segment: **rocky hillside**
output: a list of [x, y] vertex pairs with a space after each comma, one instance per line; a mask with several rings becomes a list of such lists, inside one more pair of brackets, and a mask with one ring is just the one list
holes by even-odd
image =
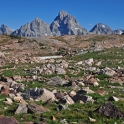
[[54, 20], [50, 26], [51, 31], [53, 35], [54, 36], [69, 35], [78, 35], [85, 34], [87, 33], [86, 29], [82, 28], [74, 17], [70, 15], [66, 12], [64, 11], [60, 11], [58, 15]]
[[74, 36], [76, 35], [56, 36], [50, 36], [39, 38], [25, 38], [18, 36], [14, 36], [0, 35], [0, 107], [0, 123], [3, 124], [75, 124], [73, 123], [82, 124], [89, 124], [93, 123], [98, 124], [112, 124], [116, 122], [118, 124], [122, 124], [124, 119], [124, 111], [123, 106], [124, 100], [123, 96], [124, 88], [124, 35], [107, 35], [85, 34], [87, 35]]
[[123, 104], [124, 100], [123, 95], [124, 97], [124, 35], [107, 35], [85, 34], [87, 35], [74, 36], [76, 35], [54, 36], [50, 36], [38, 38], [25, 38], [18, 36], [14, 36], [0, 35], [0, 116], [0, 123], [3, 124], [75, 124], [73, 123], [82, 124], [89, 124], [93, 123], [100, 124], [112, 124], [116, 122], [118, 124], [122, 124], [124, 119], [124, 109]]
[[9, 30], [9, 27], [3, 24], [2, 26], [1, 24], [0, 30], [0, 34], [4, 34], [9, 35], [13, 32], [10, 28]]
[[21, 28], [16, 30], [11, 34], [14, 35], [15, 35], [27, 37], [36, 37], [47, 36], [51, 36], [52, 34], [50, 30], [50, 25], [46, 23], [45, 23], [41, 20], [38, 18], [37, 18], [30, 23], [24, 24], [26, 25], [21, 26]]

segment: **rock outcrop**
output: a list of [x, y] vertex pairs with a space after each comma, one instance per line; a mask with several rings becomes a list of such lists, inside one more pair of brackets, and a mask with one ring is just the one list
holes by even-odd
[[13, 117], [9, 117], [5, 116], [7, 117], [3, 116], [0, 116], [0, 124], [19, 124], [17, 120]]
[[106, 102], [108, 103], [105, 103], [99, 107], [99, 108], [94, 111], [97, 112], [103, 115], [108, 117], [119, 118], [123, 118], [124, 120], [124, 112], [120, 111], [119, 109], [110, 102]]

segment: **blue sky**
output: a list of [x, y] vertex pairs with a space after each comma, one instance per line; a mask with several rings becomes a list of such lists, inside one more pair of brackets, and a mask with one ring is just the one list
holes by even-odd
[[96, 24], [100, 22], [109, 26], [113, 29], [117, 29], [119, 28], [124, 29], [124, 0], [0, 0], [0, 25], [3, 24], [4, 24], [11, 28], [12, 29], [16, 29], [20, 28], [20, 26], [32, 21], [37, 17], [46, 22], [50, 24], [58, 14], [59, 10], [63, 10], [67, 12], [71, 15], [75, 17], [81, 26], [89, 30]]

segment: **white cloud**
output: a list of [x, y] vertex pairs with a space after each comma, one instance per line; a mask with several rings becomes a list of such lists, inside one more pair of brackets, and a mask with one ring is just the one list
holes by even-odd
[[89, 24], [89, 26], [92, 26], [92, 24]]
[[15, 31], [15, 29], [10, 29], [13, 31]]

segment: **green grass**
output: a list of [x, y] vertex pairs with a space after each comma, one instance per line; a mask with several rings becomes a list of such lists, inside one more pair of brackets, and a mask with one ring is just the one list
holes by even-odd
[[[31, 76], [32, 74], [29, 73], [26, 73], [26, 71], [24, 71], [24, 69], [28, 69], [34, 66], [34, 64], [31, 65], [30, 64], [23, 64], [23, 63], [20, 63], [20, 64], [16, 65], [16, 67], [14, 69], [11, 69], [12, 67], [14, 67], [14, 64], [13, 63], [10, 63], [2, 67], [0, 67], [1, 69], [6, 69], [6, 70], [3, 70], [2, 73], [0, 74], [0, 76], [3, 75], [8, 77], [10, 77], [14, 75], [19, 75], [19, 76]], [[37, 64], [36, 64], [37, 65]], [[8, 69], [7, 69], [8, 68]], [[10, 69], [9, 69], [10, 68]]]
[[2, 39], [2, 41], [0, 41], [0, 45], [1, 45], [9, 40], [8, 38], [4, 38], [6, 39]]
[[57, 37], [50, 38], [53, 39], [66, 43], [68, 42], [63, 38], [63, 37], [59, 36]]
[[120, 48], [110, 48], [112, 49], [108, 49], [98, 52], [93, 52], [91, 53], [89, 52], [85, 54], [73, 56], [74, 57], [70, 57], [66, 58], [69, 60], [73, 60], [79, 62], [79, 61], [86, 60], [92, 58], [95, 60], [100, 61], [102, 61], [102, 65], [100, 66], [105, 67], [103, 66], [107, 67], [105, 66], [111, 67], [115, 67], [120, 66], [124, 67], [124, 61], [123, 63], [124, 57], [124, 53], [122, 49]]
[[12, 63], [8, 63], [10, 64], [6, 64], [5, 66], [0, 67], [0, 69], [3, 69], [10, 68], [14, 67], [14, 64]]
[[35, 87], [39, 88], [42, 88], [43, 82], [33, 81], [26, 82], [24, 81], [22, 82], [20, 82], [26, 85], [26, 89], [24, 90], [31, 88], [37, 88]]
[[106, 78], [111, 78], [111, 76], [104, 74], [100, 74], [95, 77], [101, 80], [104, 80]]
[[21, 36], [14, 35], [10, 35], [10, 38], [13, 39], [21, 39]]
[[4, 110], [5, 112], [4, 108], [6, 105], [4, 103], [6, 97], [8, 97], [4, 94], [0, 94], [0, 115], [4, 115]]
[[112, 39], [107, 36], [99, 35], [101, 36], [95, 36], [89, 39], [92, 41], [102, 41]]
[[24, 43], [26, 41], [24, 39], [20, 39], [19, 38], [18, 43]]

